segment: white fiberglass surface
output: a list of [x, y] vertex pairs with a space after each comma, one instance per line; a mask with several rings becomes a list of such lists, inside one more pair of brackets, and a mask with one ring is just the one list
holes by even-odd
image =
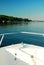
[[17, 43], [15, 47], [14, 45], [6, 48], [5, 47], [6, 51], [7, 51], [15, 57], [15, 52], [17, 54], [16, 57], [17, 58], [30, 65], [42, 65], [40, 64], [44, 65], [44, 48], [42, 47], [37, 46], [33, 45], [29, 45], [29, 47], [27, 44], [23, 44], [28, 46], [26, 47], [25, 48], [22, 44], [18, 44], [17, 46]]

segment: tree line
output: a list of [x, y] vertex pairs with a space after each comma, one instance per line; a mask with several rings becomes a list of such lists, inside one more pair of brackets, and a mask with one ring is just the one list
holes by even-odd
[[21, 18], [10, 16], [4, 15], [0, 15], [0, 24], [13, 24], [17, 23], [28, 22], [32, 21], [33, 20], [29, 20], [28, 18]]

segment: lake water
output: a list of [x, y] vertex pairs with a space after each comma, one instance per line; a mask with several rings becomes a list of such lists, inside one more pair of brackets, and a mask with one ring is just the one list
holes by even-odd
[[28, 23], [20, 24], [8, 25], [4, 26], [0, 26], [0, 33], [7, 33], [10, 32], [8, 33], [13, 32], [23, 32], [21, 31], [30, 32], [35, 32], [44, 33], [44, 22], [26, 22]]
[[28, 34], [24, 34], [19, 32], [29, 32], [42, 33], [44, 34], [44, 22], [41, 21], [41, 22], [34, 21], [36, 22], [32, 21], [34, 22], [29, 22], [20, 24], [8, 25], [4, 26], [0, 26], [0, 34], [5, 33], [10, 33], [15, 32], [16, 33], [17, 31], [17, 34], [7, 35], [5, 35], [2, 43], [1, 46], [5, 46], [17, 43], [21, 43], [21, 42], [33, 44], [41, 46], [44, 46], [44, 36], [40, 35]]

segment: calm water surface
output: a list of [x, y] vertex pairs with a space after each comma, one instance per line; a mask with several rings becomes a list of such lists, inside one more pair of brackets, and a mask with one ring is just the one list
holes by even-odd
[[22, 31], [29, 32], [35, 32], [44, 33], [44, 22], [30, 22], [22, 24], [17, 24], [4, 26], [0, 26], [0, 33], [4, 33], [13, 32], [24, 32]]
[[[5, 35], [3, 41], [1, 45], [1, 47], [9, 45], [23, 42], [26, 43], [34, 44], [40, 46], [44, 46], [44, 36], [40, 35], [38, 35], [30, 34], [32, 35], [28, 34], [22, 34], [24, 33], [21, 34], [20, 32], [33, 32], [40, 33], [44, 33], [44, 22], [40, 21], [42, 22], [33, 22], [35, 21], [31, 22], [20, 24], [8, 25], [4, 26], [0, 26], [0, 34], [3, 33], [7, 33], [18, 32], [17, 34], [7, 35]], [[0, 37], [1, 39], [1, 35]]]

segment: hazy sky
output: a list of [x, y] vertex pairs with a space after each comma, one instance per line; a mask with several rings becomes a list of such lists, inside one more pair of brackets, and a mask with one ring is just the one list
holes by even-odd
[[0, 0], [0, 14], [8, 15], [12, 16], [21, 17], [25, 18], [24, 17], [31, 19], [38, 20], [44, 20], [44, 0]]

